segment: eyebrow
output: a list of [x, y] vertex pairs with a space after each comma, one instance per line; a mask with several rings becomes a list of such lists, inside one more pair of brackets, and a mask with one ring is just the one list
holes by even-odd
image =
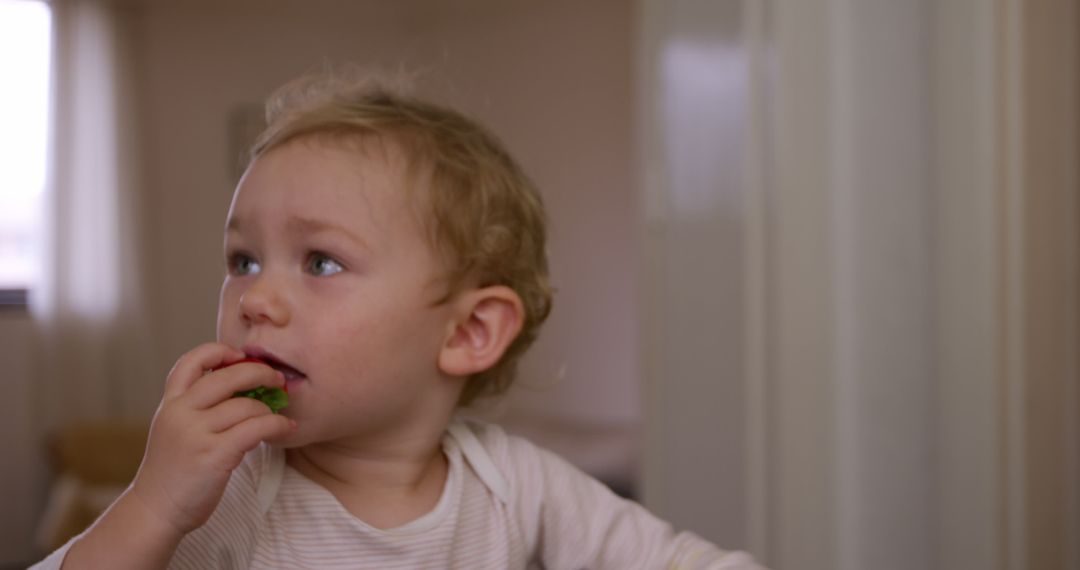
[[[339, 233], [355, 242], [363, 248], [370, 250], [368, 244], [357, 234], [341, 226], [320, 220], [292, 215], [286, 219], [286, 229], [293, 234], [314, 234], [328, 232]], [[240, 217], [231, 217], [228, 221], [225, 232], [241, 232], [245, 224]]]

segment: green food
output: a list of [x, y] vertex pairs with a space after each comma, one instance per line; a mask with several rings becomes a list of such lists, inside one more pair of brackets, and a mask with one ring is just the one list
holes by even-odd
[[253, 398], [260, 401], [267, 405], [273, 413], [277, 414], [282, 409], [288, 405], [289, 401], [287, 392], [281, 388], [277, 388], [261, 386], [251, 390], [236, 392], [233, 396]]

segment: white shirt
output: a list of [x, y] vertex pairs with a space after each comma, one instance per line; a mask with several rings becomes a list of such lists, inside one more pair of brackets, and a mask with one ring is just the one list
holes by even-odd
[[[430, 513], [394, 529], [375, 529], [349, 513], [331, 493], [285, 464], [284, 450], [263, 445], [250, 452], [233, 473], [222, 500], [208, 522], [182, 540], [168, 568], [179, 569], [314, 568], [441, 569], [676, 569], [761, 570], [747, 554], [724, 552], [690, 532], [679, 533], [635, 503], [616, 496], [608, 488], [555, 455], [492, 424], [456, 419], [449, 427], [442, 446], [450, 465], [441, 499]], [[68, 543], [34, 568], [58, 568], [72, 542]]]

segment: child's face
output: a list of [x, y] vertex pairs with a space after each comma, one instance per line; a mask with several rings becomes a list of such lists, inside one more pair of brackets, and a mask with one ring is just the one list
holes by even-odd
[[429, 415], [443, 405], [448, 380], [438, 372], [438, 353], [451, 328], [450, 303], [438, 305], [440, 265], [424, 237], [403, 187], [402, 157], [393, 145], [364, 151], [312, 138], [300, 138], [269, 151], [254, 162], [238, 187], [228, 216], [225, 247], [228, 268], [220, 296], [217, 333], [219, 341], [264, 358], [268, 353], [303, 374], [289, 380], [290, 405], [283, 413], [297, 420], [299, 430], [284, 444], [297, 445], [392, 429], [422, 415]]

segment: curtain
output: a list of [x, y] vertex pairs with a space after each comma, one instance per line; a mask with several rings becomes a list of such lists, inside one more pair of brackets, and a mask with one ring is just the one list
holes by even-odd
[[145, 309], [142, 242], [138, 216], [140, 208], [134, 121], [136, 106], [130, 38], [125, 34], [130, 14], [116, 4], [86, 0], [60, 0], [52, 2], [54, 27], [53, 125], [50, 170], [43, 229], [45, 258], [41, 283], [30, 299], [37, 335], [37, 410], [42, 433], [85, 419], [148, 417], [147, 402], [156, 401], [161, 385], [153, 381], [153, 345]]

